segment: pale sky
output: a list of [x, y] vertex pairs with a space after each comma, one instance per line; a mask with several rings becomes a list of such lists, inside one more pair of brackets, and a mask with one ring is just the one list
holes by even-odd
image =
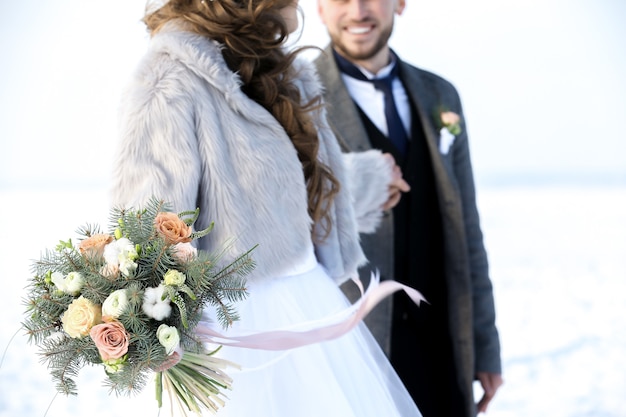
[[[528, 0], [515, 2], [496, 0], [467, 0], [408, 1], [405, 13], [397, 19], [391, 45], [401, 57], [415, 65], [442, 75], [458, 87], [464, 104], [478, 185], [514, 179], [533, 181], [558, 177], [576, 180], [626, 184], [626, 134], [624, 130], [626, 111], [626, 3], [622, 0]], [[53, 2], [23, 0], [0, 4], [0, 54], [2, 61], [0, 83], [0, 186], [106, 184], [116, 141], [116, 113], [121, 90], [145, 48], [148, 37], [140, 21], [145, 0], [60, 0]], [[324, 46], [328, 39], [317, 15], [314, 0], [300, 0], [306, 18], [300, 43]]]

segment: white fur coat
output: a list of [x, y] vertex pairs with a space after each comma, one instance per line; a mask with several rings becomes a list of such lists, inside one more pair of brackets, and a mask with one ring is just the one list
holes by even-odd
[[[239, 77], [228, 69], [222, 57], [219, 44], [171, 25], [152, 38], [148, 52], [141, 62], [123, 99], [121, 110], [121, 135], [113, 177], [112, 200], [116, 207], [138, 207], [153, 196], [169, 201], [177, 211], [200, 208], [202, 213], [195, 228], [202, 228], [215, 221], [215, 229], [199, 243], [200, 248], [211, 251], [222, 247], [225, 242], [234, 240], [230, 255], [235, 255], [259, 244], [253, 254], [257, 267], [250, 278], [272, 277], [299, 264], [313, 248], [319, 261], [339, 284], [348, 279], [365, 260], [358, 241], [358, 232], [373, 231], [382, 215], [380, 207], [386, 199], [391, 170], [378, 151], [343, 155], [326, 121], [323, 109], [314, 115], [319, 131], [321, 159], [330, 166], [343, 187], [332, 208], [332, 233], [323, 243], [312, 247], [311, 232], [312, 224], [307, 212], [307, 198], [302, 168], [293, 145], [281, 126], [266, 110], [246, 96], [241, 90]], [[308, 62], [300, 61], [296, 65], [304, 98], [320, 94], [320, 86], [313, 68]]]

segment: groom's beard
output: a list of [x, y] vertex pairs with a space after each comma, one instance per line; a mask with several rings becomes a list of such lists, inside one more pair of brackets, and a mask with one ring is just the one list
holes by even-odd
[[330, 34], [332, 46], [344, 57], [351, 61], [366, 61], [372, 58], [382, 50], [387, 47], [388, 42], [391, 36], [393, 29], [393, 22], [387, 27], [383, 28], [378, 38], [372, 46], [366, 49], [359, 48], [359, 46], [353, 47], [346, 42], [342, 41], [340, 36]]

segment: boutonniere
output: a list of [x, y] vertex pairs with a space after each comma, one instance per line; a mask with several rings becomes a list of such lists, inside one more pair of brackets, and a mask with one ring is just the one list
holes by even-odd
[[439, 149], [442, 154], [447, 154], [455, 139], [462, 131], [460, 124], [460, 116], [454, 112], [446, 110], [441, 110], [438, 115], [438, 122], [440, 129], [440, 134]]

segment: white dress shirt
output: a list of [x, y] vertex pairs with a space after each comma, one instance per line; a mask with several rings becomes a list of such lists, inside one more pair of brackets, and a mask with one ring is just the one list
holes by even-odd
[[[387, 137], [388, 133], [384, 109], [384, 93], [376, 88], [372, 83], [354, 78], [343, 73], [341, 75], [348, 91], [352, 98], [379, 130]], [[400, 117], [408, 137], [410, 137], [411, 113], [409, 98], [400, 80], [396, 77], [392, 83], [392, 89], [395, 103]], [[380, 70], [376, 75], [372, 73], [360, 66], [356, 67], [369, 79], [384, 77], [390, 73], [395, 62], [393, 62]]]

